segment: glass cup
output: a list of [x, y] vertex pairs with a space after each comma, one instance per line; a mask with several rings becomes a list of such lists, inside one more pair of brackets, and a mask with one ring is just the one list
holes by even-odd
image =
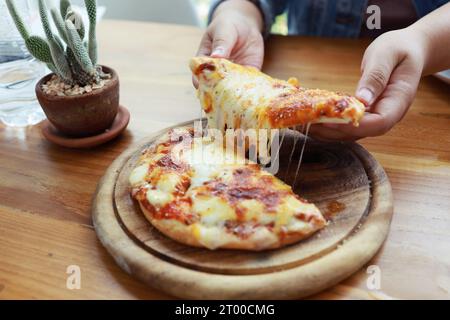
[[[9, 14], [6, 4], [4, 0], [0, 0], [0, 36], [0, 121], [9, 126], [23, 127], [36, 124], [46, 118], [36, 98], [35, 91], [35, 85], [48, 71], [45, 65], [31, 57], [27, 50], [24, 42], [16, 28]], [[32, 32], [33, 19], [36, 19], [37, 13], [32, 13], [28, 0], [15, 0], [17, 10], [29, 29], [30, 33]]]

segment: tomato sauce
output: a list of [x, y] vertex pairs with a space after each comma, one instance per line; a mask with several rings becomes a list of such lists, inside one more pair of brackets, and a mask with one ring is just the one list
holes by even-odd
[[[272, 127], [277, 128], [295, 126], [301, 124], [314, 123], [322, 117], [326, 117], [340, 119], [343, 117], [343, 113], [349, 106], [349, 102], [347, 97], [336, 99], [330, 97], [328, 100], [324, 101], [325, 105], [315, 109], [313, 105], [323, 98], [313, 95], [313, 93], [309, 94], [306, 92], [299, 92], [301, 93], [285, 94], [281, 95], [271, 103], [271, 106], [268, 111], [268, 118]], [[353, 116], [352, 112], [347, 115]]]
[[200, 75], [205, 70], [211, 71], [212, 72], [216, 70], [216, 68], [214, 64], [212, 63], [204, 63], [200, 65], [199, 65], [195, 71], [195, 75]]

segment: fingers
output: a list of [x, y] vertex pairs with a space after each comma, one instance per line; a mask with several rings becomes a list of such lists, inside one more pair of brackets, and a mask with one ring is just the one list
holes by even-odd
[[367, 113], [364, 117], [360, 122], [359, 127], [355, 127], [351, 124], [325, 124], [319, 125], [312, 132], [313, 136], [317, 136], [328, 140], [351, 141], [358, 140], [365, 137], [372, 136], [376, 136], [384, 134], [387, 130], [387, 128], [384, 121], [383, 116], [375, 113]]
[[262, 68], [264, 57], [264, 40], [261, 34], [258, 30], [251, 30], [249, 34], [245, 41], [238, 41], [232, 53], [232, 59], [236, 62], [248, 66], [252, 66], [260, 70]]
[[[201, 41], [196, 56], [209, 56], [217, 58], [229, 58], [231, 54], [233, 48], [236, 42], [238, 37], [237, 32], [233, 25], [225, 23], [221, 23], [220, 27], [216, 27], [216, 24], [211, 24], [208, 28]], [[195, 88], [198, 88], [198, 80], [194, 75], [192, 78], [192, 82]]]
[[199, 56], [209, 56], [219, 58], [229, 58], [238, 38], [237, 30], [232, 24], [221, 21], [217, 22], [217, 21], [211, 24], [208, 28], [201, 41], [197, 54]]
[[389, 50], [389, 45], [384, 44], [382, 39], [377, 39], [365, 52], [362, 64], [362, 76], [359, 82], [356, 93], [356, 97], [363, 101], [368, 106], [372, 105], [381, 94], [387, 85], [391, 74], [398, 62], [398, 58], [397, 54], [386, 54], [386, 51]]
[[232, 25], [224, 23], [226, 24], [221, 24], [220, 28], [213, 28], [211, 51], [211, 57], [218, 58], [229, 58], [238, 38], [238, 34], [236, 28]]
[[345, 133], [340, 131], [339, 128], [330, 127], [329, 124], [315, 124], [311, 126], [310, 135], [316, 139], [322, 141], [354, 141], [363, 138], [354, 135]]
[[203, 36], [198, 49], [196, 56], [209, 56], [211, 53], [211, 49], [212, 43], [211, 38], [209, 32], [206, 32]]
[[365, 103], [369, 111], [360, 122], [359, 128], [351, 125], [324, 124], [317, 126], [313, 131], [313, 135], [330, 140], [356, 140], [364, 137], [384, 135], [398, 122], [403, 118], [414, 98], [422, 71], [423, 64], [412, 53], [408, 54], [403, 45], [399, 44], [400, 39], [393, 33], [386, 33], [375, 40], [365, 52], [362, 64], [362, 75], [355, 95]]
[[382, 135], [386, 133], [397, 123], [403, 118], [412, 102], [414, 98], [420, 78], [421, 74], [420, 66], [413, 61], [407, 59], [396, 68], [390, 77], [390, 81], [372, 109], [371, 113], [367, 113], [360, 122], [359, 128], [351, 125], [328, 124], [318, 125], [312, 132], [313, 135], [322, 139], [333, 140], [356, 140], [365, 137]]
[[[390, 130], [391, 128], [403, 118], [413, 101], [417, 90], [421, 75], [420, 66], [413, 61], [407, 59], [398, 66], [391, 75], [389, 83], [382, 95], [373, 108], [373, 114], [380, 116], [377, 118], [380, 123], [375, 123], [367, 127], [368, 134], [372, 136], [383, 134]], [[378, 124], [378, 128], [373, 128], [371, 127]]]

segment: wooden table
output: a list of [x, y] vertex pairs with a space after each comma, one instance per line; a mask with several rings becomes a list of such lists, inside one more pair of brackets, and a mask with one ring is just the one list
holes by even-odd
[[[109, 165], [125, 148], [158, 130], [199, 116], [199, 105], [192, 87], [188, 59], [194, 54], [202, 33], [200, 29], [182, 26], [106, 21], [99, 26], [100, 61], [115, 68], [120, 73], [122, 102], [131, 111], [132, 119], [128, 131], [119, 139], [96, 149], [85, 151], [68, 150], [50, 144], [41, 135], [39, 126], [22, 129], [0, 127], [0, 299], [19, 298], [97, 299], [170, 298], [162, 293], [147, 287], [130, 277], [119, 268], [97, 240], [92, 224], [90, 213], [91, 199], [99, 179]], [[385, 167], [393, 186], [395, 201], [395, 212], [390, 234], [382, 250], [370, 264], [379, 266], [381, 271], [381, 293], [373, 293], [367, 289], [366, 282], [369, 275], [365, 268], [339, 285], [315, 297], [335, 299], [361, 298], [368, 299], [388, 297], [401, 298], [450, 298], [450, 91], [448, 86], [431, 77], [423, 80], [416, 99], [406, 118], [389, 133], [382, 137], [367, 139], [360, 141]], [[304, 86], [353, 92], [358, 80], [360, 62], [367, 41], [273, 37], [268, 44], [265, 66], [265, 72], [278, 77], [298, 76]], [[67, 268], [70, 264], [81, 267], [81, 290], [66, 289]]]

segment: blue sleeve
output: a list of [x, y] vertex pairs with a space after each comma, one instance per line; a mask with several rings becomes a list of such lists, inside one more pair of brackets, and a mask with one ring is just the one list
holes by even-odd
[[[263, 34], [267, 37], [270, 33], [271, 27], [275, 19], [275, 17], [281, 14], [286, 10], [287, 6], [288, 0], [247, 0], [256, 5], [261, 12], [264, 20], [264, 29]], [[215, 10], [220, 4], [227, 0], [214, 0], [208, 15], [208, 24], [211, 22], [213, 14]]]
[[415, 0], [414, 2], [416, 9], [417, 12], [420, 18], [437, 9], [441, 6], [450, 1], [448, 0], [426, 0], [428, 1], [422, 0]]
[[274, 18], [279, 15], [283, 13], [286, 10], [287, 6], [288, 0], [261, 0], [258, 2], [265, 2], [269, 8], [270, 12]]

